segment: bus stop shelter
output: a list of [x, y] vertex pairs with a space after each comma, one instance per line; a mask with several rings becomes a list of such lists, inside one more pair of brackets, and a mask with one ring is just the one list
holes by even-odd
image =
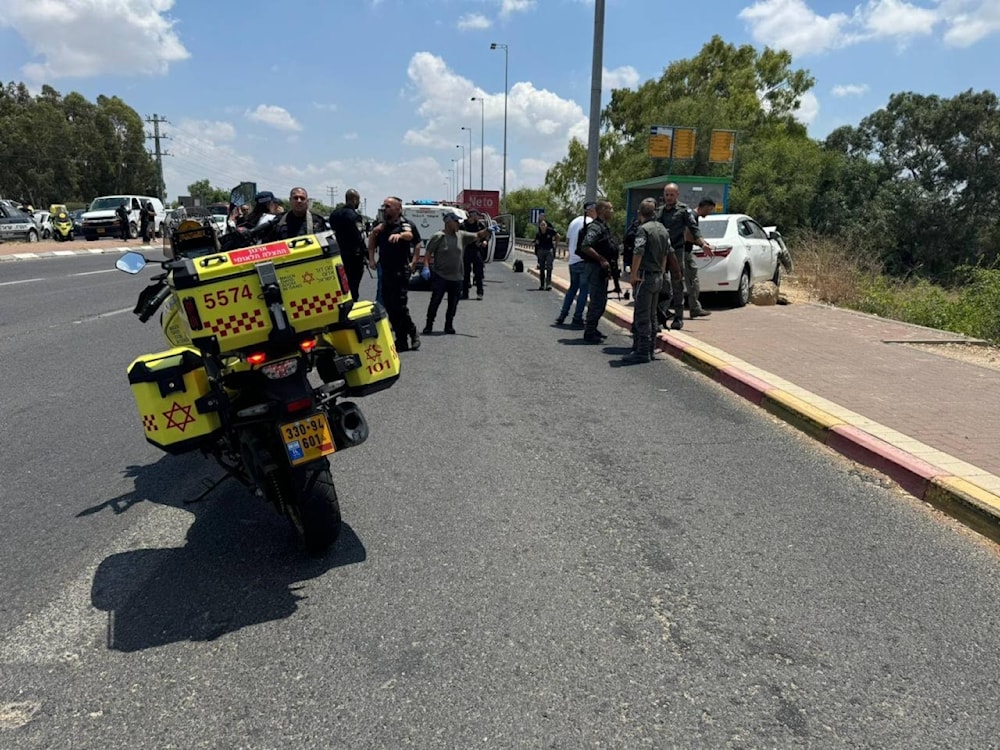
[[731, 177], [708, 177], [688, 175], [665, 175], [624, 184], [625, 192], [626, 227], [634, 218], [640, 202], [646, 198], [653, 197], [658, 204], [662, 203], [663, 187], [670, 183], [676, 183], [680, 190], [680, 201], [693, 208], [703, 199], [710, 198], [716, 202], [716, 213], [728, 213], [728, 204], [731, 181]]

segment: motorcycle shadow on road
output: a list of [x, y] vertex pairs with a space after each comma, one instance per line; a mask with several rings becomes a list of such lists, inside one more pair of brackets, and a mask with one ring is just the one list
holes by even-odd
[[199, 495], [205, 488], [199, 483], [214, 467], [193, 456], [164, 457], [153, 465], [127, 468], [126, 475], [135, 478], [134, 490], [78, 513], [78, 518], [108, 509], [119, 515], [145, 500], [190, 512], [194, 516], [182, 547], [137, 549], [108, 556], [97, 567], [91, 589], [91, 604], [108, 614], [106, 639], [109, 650], [133, 652], [183, 641], [210, 641], [249, 626], [293, 616], [306, 596], [301, 592], [305, 582], [340, 567], [365, 561], [366, 549], [352, 528], [344, 522], [338, 542], [324, 558], [310, 560], [300, 550], [289, 524], [235, 481], [224, 482], [202, 502], [186, 505], [185, 500]]

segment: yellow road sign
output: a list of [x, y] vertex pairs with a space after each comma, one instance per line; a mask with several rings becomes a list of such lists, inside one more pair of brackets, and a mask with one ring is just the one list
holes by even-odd
[[695, 157], [696, 131], [692, 128], [674, 128], [673, 158], [681, 160], [693, 159]]
[[729, 163], [733, 161], [735, 151], [736, 131], [730, 130], [712, 130], [711, 134], [709, 154], [709, 161], [712, 163]]
[[648, 146], [648, 156], [652, 158], [671, 158], [671, 153], [674, 129], [672, 127], [656, 126], [650, 127], [650, 134]]

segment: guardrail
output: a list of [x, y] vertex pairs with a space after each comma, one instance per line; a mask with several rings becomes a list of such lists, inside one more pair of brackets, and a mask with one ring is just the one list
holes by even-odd
[[[529, 253], [534, 253], [534, 246], [532, 241], [522, 238], [516, 238], [514, 242], [516, 250]], [[562, 259], [568, 258], [568, 245], [564, 242], [559, 242], [556, 246], [556, 251], [555, 258]]]

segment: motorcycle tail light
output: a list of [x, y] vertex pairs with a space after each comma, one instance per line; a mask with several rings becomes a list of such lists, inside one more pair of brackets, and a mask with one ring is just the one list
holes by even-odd
[[247, 362], [253, 365], [260, 365], [264, 363], [267, 359], [266, 353], [262, 352], [255, 352], [247, 355]]
[[297, 357], [280, 360], [264, 365], [261, 370], [267, 378], [275, 380], [284, 378], [297, 373], [299, 361]]
[[286, 409], [289, 413], [311, 408], [313, 404], [313, 400], [312, 397], [307, 397], [289, 402], [286, 405]]
[[193, 297], [185, 297], [182, 301], [182, 306], [185, 312], [187, 320], [190, 330], [195, 331], [200, 331], [203, 327], [196, 301]]
[[299, 345], [301, 350], [306, 353], [311, 352], [317, 345], [317, 341], [315, 338], [301, 341]]

